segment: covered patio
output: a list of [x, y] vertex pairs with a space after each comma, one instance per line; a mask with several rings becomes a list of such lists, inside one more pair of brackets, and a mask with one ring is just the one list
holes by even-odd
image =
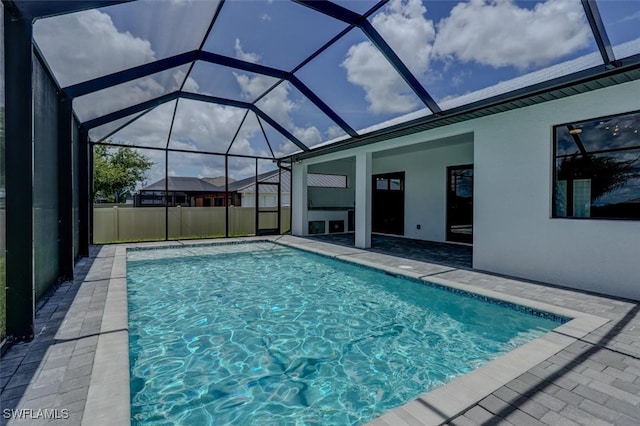
[[[410, 260], [440, 265], [446, 267], [464, 269], [472, 269], [472, 261], [473, 249], [472, 245], [419, 240], [380, 234], [372, 234], [371, 247], [366, 250], [370, 252], [384, 254]], [[349, 247], [355, 247], [355, 234], [351, 233], [343, 234], [329, 234], [307, 237], [311, 239]]]

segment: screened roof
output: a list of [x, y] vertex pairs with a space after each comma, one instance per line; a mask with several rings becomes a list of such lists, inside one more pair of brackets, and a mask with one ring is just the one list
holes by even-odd
[[471, 0], [467, 1], [399, 0], [343, 0], [339, 1], [279, 0], [172, 0], [102, 1], [81, 0], [75, 1], [14, 1], [24, 15], [35, 18], [34, 41], [66, 97], [73, 98], [74, 112], [96, 142], [187, 151], [278, 158], [348, 140], [360, 140], [402, 123], [434, 122], [482, 107], [575, 82], [597, 78], [613, 71], [636, 67], [640, 62], [640, 2], [608, 0]]

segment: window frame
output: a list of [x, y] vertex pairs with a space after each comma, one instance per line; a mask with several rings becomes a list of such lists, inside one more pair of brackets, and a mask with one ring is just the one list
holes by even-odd
[[[577, 126], [598, 121], [603, 121], [636, 114], [640, 114], [640, 109], [630, 111], [585, 119], [581, 120], [576, 120], [554, 125], [552, 127], [551, 183], [551, 212], [550, 219], [580, 220], [615, 221], [623, 221], [640, 222], [640, 217], [636, 218], [609, 216], [571, 216], [567, 215], [563, 216], [559, 216], [557, 212], [557, 198], [558, 194], [557, 163], [559, 159], [572, 156], [568, 154], [558, 155], [558, 129], [570, 126]], [[589, 154], [594, 155], [623, 152], [628, 151], [636, 151], [640, 152], [640, 135], [638, 135], [638, 144], [630, 147], [625, 147], [609, 149], [600, 149], [593, 151], [587, 151]], [[567, 183], [565, 191], [567, 191], [566, 204], [569, 205], [569, 199], [568, 192], [573, 193], [573, 188], [569, 189], [569, 184]], [[572, 196], [571, 200], [572, 204], [574, 200]], [[593, 207], [590, 203], [589, 208]]]

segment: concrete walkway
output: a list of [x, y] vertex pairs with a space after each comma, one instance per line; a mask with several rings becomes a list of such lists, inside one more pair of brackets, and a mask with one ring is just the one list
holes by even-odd
[[[424, 262], [415, 258], [420, 252], [414, 249], [411, 259], [387, 254], [378, 249], [366, 251], [317, 239], [308, 239], [286, 236], [279, 239], [281, 243], [324, 252], [339, 257], [406, 271], [407, 267], [420, 275], [437, 277], [482, 291], [493, 291], [509, 297], [516, 296], [601, 317], [611, 321], [549, 356], [490, 393], [484, 394], [442, 423], [457, 425], [503, 424], [524, 425], [640, 425], [640, 324], [639, 305], [635, 302], [620, 300], [486, 274], [449, 264]], [[117, 246], [92, 247], [91, 257], [80, 261], [77, 267], [78, 279], [61, 285], [39, 309], [36, 319], [36, 337], [32, 342], [13, 345], [0, 361], [0, 401], [2, 410], [1, 423], [7, 424], [6, 410], [16, 409], [16, 414], [32, 417], [26, 420], [10, 420], [10, 424], [39, 424], [90, 425], [108, 421], [108, 413], [98, 413], [93, 409], [85, 410], [88, 396], [96, 385], [97, 364], [105, 365], [103, 361], [96, 362], [97, 339], [117, 335], [121, 330], [105, 327], [111, 314], [105, 310], [110, 283], [122, 278], [124, 272], [115, 260]], [[425, 419], [406, 412], [399, 421], [403, 424], [425, 424]], [[382, 416], [375, 424], [397, 424]], [[47, 416], [59, 417], [53, 420], [44, 420]]]

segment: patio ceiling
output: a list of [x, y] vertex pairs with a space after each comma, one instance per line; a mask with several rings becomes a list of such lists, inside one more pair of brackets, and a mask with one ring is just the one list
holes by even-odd
[[278, 158], [375, 140], [392, 132], [436, 126], [501, 109], [521, 107], [535, 97], [538, 102], [555, 98], [559, 89], [592, 90], [600, 85], [588, 83], [623, 75], [628, 79], [637, 78], [640, 61], [640, 6], [636, 2], [592, 0], [551, 0], [535, 1], [501, 0], [443, 1], [420, 0], [264, 1], [151, 1], [30, 1], [9, 1], [24, 17], [35, 20], [34, 37], [37, 53], [50, 70], [65, 97], [73, 99], [74, 112], [93, 142], [168, 150]]

